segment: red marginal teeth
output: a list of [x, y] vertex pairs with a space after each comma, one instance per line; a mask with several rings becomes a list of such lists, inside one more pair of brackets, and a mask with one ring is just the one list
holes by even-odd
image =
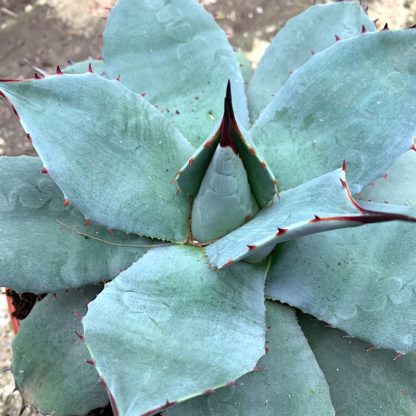
[[314, 215], [314, 219], [310, 220], [311, 223], [315, 223], [321, 221], [321, 218], [319, 217], [320, 216]]
[[282, 235], [288, 231], [288, 229], [286, 228], [278, 228], [278, 232], [276, 234], [277, 238], [278, 237]]

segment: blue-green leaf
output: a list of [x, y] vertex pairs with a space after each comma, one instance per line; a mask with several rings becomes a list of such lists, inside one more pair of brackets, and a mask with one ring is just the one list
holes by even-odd
[[248, 218], [252, 218], [258, 210], [258, 205], [252, 195], [244, 165], [238, 156], [231, 147], [218, 145], [193, 203], [192, 212], [192, 234], [195, 239], [204, 243], [221, 237], [232, 231], [246, 222]]
[[266, 354], [259, 362], [257, 367], [263, 371], [249, 373], [237, 381], [235, 385], [221, 388], [212, 394], [197, 397], [172, 408], [164, 413], [169, 416], [248, 416], [258, 415], [267, 416], [325, 416], [334, 415], [334, 411], [329, 394], [329, 389], [323, 374], [298, 324], [294, 311], [287, 307], [275, 302], [266, 302], [267, 309], [266, 314], [268, 330], [266, 334]]
[[248, 128], [248, 113], [244, 88], [244, 83], [239, 66], [225, 34], [219, 27], [212, 16], [195, 0], [178, 0], [174, 2], [163, 0], [119, 0], [108, 17], [104, 37], [104, 49], [103, 54], [108, 76], [113, 77], [121, 74], [121, 82], [137, 93], [145, 93], [148, 100], [159, 108], [195, 146], [200, 145], [222, 117], [223, 103], [221, 92], [225, 90], [227, 80], [231, 80], [236, 102], [235, 109], [237, 116], [244, 128]]
[[[274, 264], [270, 271], [266, 291], [267, 296], [297, 307], [357, 337], [364, 339], [378, 347], [383, 347], [402, 352], [416, 351], [416, 312], [415, 283], [416, 258], [413, 254], [416, 250], [415, 225], [401, 222], [394, 222], [386, 224], [376, 224], [348, 230], [333, 231], [323, 234], [305, 237], [279, 246], [274, 253]], [[368, 189], [363, 191], [363, 195], [372, 196], [373, 200], [406, 203], [410, 202], [416, 205], [416, 195], [412, 190], [414, 186], [416, 159], [414, 152], [409, 152], [401, 157], [390, 171], [392, 187], [389, 180], [382, 179]]]
[[172, 404], [202, 394], [205, 390], [218, 388], [252, 370], [264, 352], [264, 296], [263, 289], [266, 265], [256, 265], [240, 264], [226, 271], [216, 272], [210, 269], [201, 249], [186, 245], [151, 250], [131, 267], [106, 286], [104, 291], [90, 304], [88, 313], [83, 322], [87, 344], [100, 375], [104, 379], [119, 416], [135, 416], [146, 413], [153, 414]]
[[[329, 385], [331, 397], [337, 416], [366, 416], [370, 415], [379, 416], [414, 416], [416, 408], [416, 354], [412, 353], [398, 359], [394, 359], [394, 353], [388, 350], [372, 351], [366, 351], [367, 345], [359, 340], [347, 337], [340, 331], [330, 328], [325, 328], [323, 324], [308, 316], [301, 316], [300, 321], [303, 330]], [[387, 327], [391, 323], [385, 323]]]
[[366, 31], [376, 31], [375, 26], [363, 10], [357, 0], [341, 2], [314, 5], [288, 21], [285, 25], [277, 34], [261, 59], [250, 81], [247, 93], [248, 94], [250, 114], [253, 121], [257, 119], [260, 113], [271, 100], [273, 96], [286, 81], [294, 71], [300, 67], [315, 53], [321, 52], [336, 42], [336, 36], [345, 39], [355, 36], [361, 33], [364, 25]]
[[113, 278], [123, 269], [129, 266], [143, 254], [155, 243], [151, 240], [118, 232], [110, 232], [96, 225], [85, 226], [84, 218], [72, 205], [64, 206], [64, 197], [51, 178], [41, 172], [42, 162], [37, 158], [22, 156], [20, 157], [0, 157], [0, 286], [11, 288], [19, 292], [29, 292], [36, 293], [53, 292]]
[[12, 368], [17, 386], [22, 396], [24, 404], [31, 405], [44, 414], [52, 414], [58, 416], [83, 416], [93, 409], [105, 406], [108, 402], [107, 394], [99, 382], [99, 377], [94, 367], [85, 361], [91, 358], [83, 340], [83, 331], [80, 319], [86, 312], [86, 303], [93, 299], [101, 289], [97, 286], [88, 286], [77, 291], [59, 292], [55, 296], [50, 295], [35, 305], [29, 316], [21, 322], [19, 333], [13, 342], [13, 359]]
[[416, 30], [403, 30], [366, 33], [347, 40], [342, 40], [313, 57], [293, 74], [272, 100], [251, 131], [251, 137], [265, 155], [279, 183], [280, 189], [288, 189], [336, 168], [345, 160], [350, 163], [348, 178], [353, 192], [358, 192], [372, 181], [383, 175], [399, 156], [410, 148], [416, 128], [416, 45]]
[[0, 87], [20, 115], [21, 122], [32, 141], [50, 175], [71, 202], [87, 217], [105, 226], [150, 237], [169, 240], [184, 240], [187, 234], [190, 206], [185, 197], [177, 194], [173, 179], [177, 170], [194, 150], [180, 133], [155, 109], [139, 96], [133, 93], [116, 81], [110, 81], [93, 74], [79, 75], [57, 75], [38, 80], [19, 82], [1, 82]]
[[393, 219], [416, 221], [416, 211], [407, 212], [407, 208], [366, 203], [365, 207], [361, 207], [352, 197], [345, 179], [345, 171], [339, 169], [290, 190], [282, 192], [271, 205], [263, 209], [249, 222], [206, 247], [206, 252], [211, 264], [216, 267], [221, 268], [244, 259], [256, 261], [268, 255], [276, 245], [302, 236], [340, 228], [353, 227], [368, 223], [395, 220]]

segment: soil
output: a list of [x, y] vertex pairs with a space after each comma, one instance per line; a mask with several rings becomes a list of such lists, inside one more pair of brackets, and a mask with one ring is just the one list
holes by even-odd
[[[35, 66], [52, 73], [58, 65], [64, 67], [68, 60], [79, 61], [89, 57], [98, 58], [101, 52], [102, 40], [101, 36], [104, 24], [102, 17], [108, 13], [105, 7], [110, 7], [114, 0], [85, 0], [81, 1], [65, 0], [0, 0], [0, 78], [24, 78], [33, 76]], [[201, 0], [203, 5], [216, 16], [218, 22], [230, 36], [231, 43], [246, 52], [253, 62], [258, 61], [269, 41], [286, 20], [309, 6], [311, 0]], [[16, 416], [20, 405], [19, 393], [12, 393], [14, 386], [10, 371], [12, 335], [6, 310], [5, 297], [0, 294], [0, 416]], [[18, 122], [6, 105], [0, 105], [0, 155], [8, 155], [35, 154]], [[416, 15], [416, 4], [410, 0], [372, 0], [370, 4], [369, 14], [373, 19], [380, 18], [381, 25], [388, 21], [390, 27], [402, 27], [414, 24]], [[24, 416], [30, 415], [30, 410], [26, 410]]]

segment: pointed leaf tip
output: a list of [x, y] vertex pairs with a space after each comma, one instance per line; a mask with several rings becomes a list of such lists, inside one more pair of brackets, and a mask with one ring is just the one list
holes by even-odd
[[233, 135], [234, 132], [238, 132], [238, 129], [234, 114], [232, 101], [231, 84], [229, 79], [227, 85], [226, 92], [226, 96], [224, 102], [224, 113], [220, 128], [219, 130], [220, 134], [220, 147], [231, 147], [235, 154], [237, 154], [237, 147], [234, 140]]

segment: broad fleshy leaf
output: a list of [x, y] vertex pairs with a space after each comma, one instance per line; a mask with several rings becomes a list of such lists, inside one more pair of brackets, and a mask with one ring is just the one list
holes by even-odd
[[237, 116], [244, 128], [248, 129], [248, 113], [243, 80], [237, 60], [224, 32], [220, 29], [211, 15], [195, 0], [178, 0], [174, 2], [163, 0], [119, 0], [108, 17], [104, 37], [104, 49], [103, 53], [107, 75], [111, 78], [121, 74], [121, 82], [137, 93], [145, 93], [148, 100], [159, 108], [195, 146], [199, 146], [208, 136], [222, 116], [223, 102], [220, 92], [224, 91], [228, 80], [231, 80], [236, 104], [235, 109]]
[[129, 266], [147, 251], [146, 247], [152, 247], [154, 241], [132, 235], [128, 236], [115, 231], [110, 234], [107, 230], [92, 224], [86, 227], [84, 217], [71, 205], [66, 205], [63, 195], [49, 176], [41, 173], [42, 163], [37, 157], [0, 157], [0, 286], [11, 288], [19, 292], [29, 292], [36, 293], [53, 292], [113, 278], [123, 269]]
[[192, 153], [192, 148], [179, 132], [156, 110], [141, 97], [133, 93], [116, 81], [110, 81], [90, 73], [82, 75], [57, 75], [38, 80], [19, 82], [0, 82], [0, 88], [20, 115], [22, 125], [31, 137], [33, 144], [50, 175], [68, 198], [86, 217], [108, 227], [160, 239], [183, 241], [187, 234], [190, 206], [185, 197], [176, 193], [176, 188], [172, 180], [178, 168]]
[[86, 303], [93, 299], [102, 288], [96, 286], [90, 286], [67, 292], [59, 292], [55, 297], [51, 294], [36, 304], [28, 317], [21, 322], [20, 330], [13, 343], [13, 360], [12, 367], [17, 387], [22, 395], [24, 404], [32, 405], [44, 414], [52, 414], [58, 416], [83, 416], [93, 409], [105, 406], [108, 402], [108, 397], [104, 389], [99, 383], [99, 377], [94, 367], [86, 362], [90, 356], [83, 340], [83, 330], [80, 318], [87, 311]]
[[363, 415], [385, 416], [389, 415], [400, 416], [413, 416], [416, 411], [416, 355], [413, 353], [399, 359], [393, 359], [394, 355], [391, 351], [386, 350], [374, 351], [366, 351], [366, 345], [361, 340], [348, 338], [340, 331], [330, 328], [325, 328], [323, 324], [307, 316], [302, 316], [300, 322], [305, 334], [329, 385], [332, 400], [337, 416], [354, 416]]
[[274, 97], [251, 130], [251, 137], [263, 153], [267, 155], [267, 159], [278, 181], [281, 190], [291, 188], [340, 166], [343, 160], [350, 162], [348, 177], [353, 193], [358, 192], [372, 181], [383, 175], [399, 156], [410, 148], [416, 128], [416, 63], [416, 30], [409, 29], [398, 31], [385, 31], [374, 33], [366, 33], [347, 40], [342, 40], [312, 58], [294, 73]]
[[258, 360], [264, 352], [264, 298], [263, 289], [266, 265], [239, 264], [227, 271], [215, 272], [210, 269], [201, 249], [188, 246], [174, 246], [150, 251], [131, 267], [106, 286], [104, 291], [90, 304], [88, 313], [83, 321], [87, 344], [100, 375], [104, 379], [113, 404], [120, 416], [136, 416], [140, 414], [153, 414], [173, 404], [201, 394], [206, 390], [218, 388], [252, 370]]
[[259, 63], [250, 81], [247, 93], [251, 119], [255, 121], [274, 95], [296, 69], [300, 67], [314, 54], [324, 50], [336, 42], [336, 35], [343, 40], [360, 34], [364, 27], [366, 31], [376, 31], [375, 26], [356, 0], [351, 2], [342, 2], [314, 5], [302, 13], [289, 20], [272, 41]]
[[[401, 222], [394, 222], [386, 224], [377, 224], [349, 230], [332, 231], [328, 233], [305, 237], [279, 246], [274, 255], [274, 263], [269, 273], [266, 288], [266, 296], [290, 304], [355, 336], [366, 340], [378, 347], [384, 347], [403, 352], [416, 351], [416, 312], [415, 283], [416, 258], [413, 254], [416, 250], [415, 225]], [[369, 191], [364, 190], [363, 194], [375, 196], [375, 189], [389, 201], [399, 203], [416, 202], [410, 191], [408, 196], [406, 190], [414, 189], [415, 156], [410, 152], [401, 157], [392, 168], [390, 173], [394, 186], [389, 186], [389, 180], [382, 179], [375, 187], [369, 185]], [[399, 183], [398, 177], [404, 178]]]
[[[368, 223], [395, 220], [393, 219], [416, 221], [415, 212], [401, 212], [401, 208], [395, 206], [387, 207], [366, 203], [366, 208], [360, 206], [352, 197], [345, 179], [345, 169], [339, 169], [292, 189], [281, 193], [274, 203], [258, 212], [254, 219], [227, 235], [206, 247], [206, 252], [211, 264], [218, 268], [230, 265], [237, 261], [245, 259], [256, 261], [268, 255], [276, 245], [302, 236], [340, 228], [353, 227]], [[389, 207], [392, 212], [388, 213]]]
[[222, 388], [211, 394], [198, 397], [187, 401], [166, 411], [166, 416], [251, 416], [255, 415], [270, 416], [327, 416], [335, 414], [329, 394], [329, 389], [323, 374], [298, 324], [294, 311], [287, 307], [275, 302], [266, 302], [267, 309], [266, 313], [268, 329], [266, 336], [266, 349], [267, 353], [256, 366], [265, 370], [251, 373], [238, 380], [235, 385]]
[[[224, 113], [221, 121], [212, 136], [200, 146], [197, 150], [178, 172], [175, 178], [181, 190], [188, 195], [195, 197], [199, 190], [215, 152], [219, 145], [226, 147], [231, 147], [235, 153], [239, 156], [246, 172], [252, 193], [260, 207], [267, 205], [275, 196], [277, 192], [276, 181], [270, 169], [267, 165], [264, 159], [251, 141], [246, 139], [247, 134], [245, 133], [234, 114], [230, 83], [228, 82], [226, 96], [224, 102]], [[232, 176], [236, 174], [230, 172]]]

